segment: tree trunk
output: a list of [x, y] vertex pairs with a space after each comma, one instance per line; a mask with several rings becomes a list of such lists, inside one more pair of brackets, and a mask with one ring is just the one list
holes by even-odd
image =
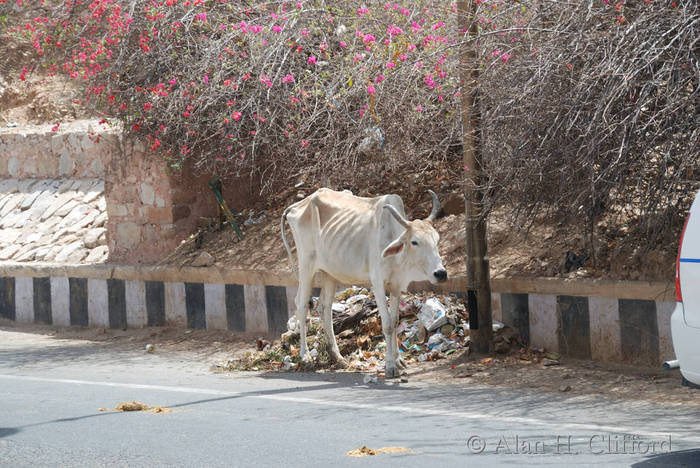
[[460, 50], [461, 60], [461, 78], [462, 84], [461, 105], [465, 184], [464, 182], [467, 267], [467, 284], [470, 320], [470, 337], [473, 350], [479, 353], [491, 353], [493, 349], [493, 339], [491, 304], [490, 274], [487, 249], [486, 219], [482, 214], [485, 191], [484, 176], [482, 168], [481, 122], [478, 86], [479, 74], [475, 41], [478, 33], [476, 20], [477, 0], [462, 0], [458, 2], [459, 25], [464, 37]]

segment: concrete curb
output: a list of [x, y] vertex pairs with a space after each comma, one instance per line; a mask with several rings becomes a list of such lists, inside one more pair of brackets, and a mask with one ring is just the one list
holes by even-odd
[[[293, 272], [273, 272], [257, 270], [233, 270], [214, 267], [207, 268], [139, 267], [116, 265], [69, 265], [0, 263], [0, 317], [21, 322], [119, 328], [175, 324], [197, 329], [221, 329], [277, 335], [286, 330], [286, 321], [295, 311], [296, 278]], [[494, 318], [518, 330], [527, 343], [574, 357], [655, 365], [674, 356], [670, 332], [670, 316], [675, 305], [672, 283], [530, 278], [511, 278], [492, 280]], [[428, 284], [413, 284], [412, 291], [429, 290], [463, 296], [466, 289], [466, 279], [457, 277], [438, 287]]]

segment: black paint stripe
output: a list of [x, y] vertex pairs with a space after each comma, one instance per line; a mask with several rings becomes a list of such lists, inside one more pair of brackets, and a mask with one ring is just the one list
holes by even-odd
[[51, 286], [49, 277], [43, 277], [39, 278], [33, 278], [33, 297], [34, 319], [36, 323], [52, 324]]
[[286, 292], [286, 288], [283, 286], [266, 286], [265, 289], [266, 303], [268, 326], [268, 332], [275, 334], [280, 334], [285, 332], [287, 328], [288, 312]]
[[653, 366], [659, 365], [659, 342], [656, 303], [650, 300], [618, 299], [620, 326], [622, 359], [626, 361]]
[[123, 279], [107, 279], [109, 327], [117, 329], [123, 329], [127, 328], [126, 311], [125, 284]]
[[529, 315], [528, 294], [521, 294], [501, 293], [501, 305], [502, 317], [504, 324], [514, 328], [518, 331], [525, 343], [529, 343]]
[[561, 353], [570, 356], [578, 358], [587, 359], [591, 359], [590, 325], [588, 302], [588, 297], [566, 296], [557, 296], [557, 313], [560, 325], [559, 330], [559, 348]]
[[245, 315], [244, 286], [235, 284], [226, 284], [225, 287], [226, 312], [227, 316], [227, 325], [229, 330], [235, 331], [244, 332], [246, 324]]
[[69, 278], [70, 311], [70, 325], [88, 326], [88, 295], [87, 278]]
[[185, 283], [186, 306], [187, 324], [188, 328], [197, 329], [206, 329], [205, 303], [204, 283]]
[[165, 326], [165, 298], [164, 283], [160, 281], [145, 281], [145, 297], [147, 312], [147, 326]]
[[15, 281], [14, 277], [4, 277], [0, 279], [0, 317], [12, 320], [15, 320]]

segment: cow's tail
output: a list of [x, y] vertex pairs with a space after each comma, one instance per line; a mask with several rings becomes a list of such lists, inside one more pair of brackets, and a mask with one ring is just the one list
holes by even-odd
[[294, 205], [292, 205], [285, 209], [282, 215], [280, 223], [281, 232], [283, 243], [286, 249], [288, 255], [289, 261], [293, 269], [296, 269], [295, 263], [293, 259], [292, 252], [287, 240], [285, 232], [285, 223], [287, 214]]

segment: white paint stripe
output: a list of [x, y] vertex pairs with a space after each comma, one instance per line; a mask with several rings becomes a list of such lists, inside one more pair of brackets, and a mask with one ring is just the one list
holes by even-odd
[[69, 303], [70, 299], [69, 292], [69, 280], [65, 277], [50, 277], [51, 293], [52, 324], [58, 326], [70, 326], [70, 308]]
[[546, 348], [549, 351], [559, 351], [558, 335], [559, 323], [557, 309], [557, 297], [552, 295], [528, 294], [528, 300], [530, 335], [530, 340], [533, 345]]
[[165, 308], [165, 320], [174, 325], [186, 325], [187, 321], [186, 316], [186, 304], [185, 287], [184, 283], [178, 282], [164, 282]]
[[225, 284], [216, 284], [204, 283], [206, 329], [214, 329], [227, 330], [227, 319], [225, 297]]
[[15, 319], [17, 322], [30, 323], [34, 322], [33, 286], [33, 278], [27, 277], [15, 277]]
[[[668, 432], [647, 431], [641, 430], [639, 426], [627, 427], [620, 425], [609, 425], [571, 422], [565, 423], [552, 422], [551, 418], [547, 420], [514, 416], [487, 414], [482, 411], [476, 413], [461, 411], [421, 408], [413, 406], [388, 405], [319, 399], [284, 395], [258, 395], [249, 393], [189, 387], [141, 384], [50, 378], [0, 374], [0, 379], [6, 379], [67, 384], [88, 385], [121, 388], [153, 390], [180, 393], [185, 393], [262, 399], [287, 402], [353, 409], [413, 414], [428, 416], [436, 416], [453, 419], [457, 418], [467, 420], [482, 420], [488, 422], [498, 422], [512, 427], [519, 424], [528, 425], [536, 425], [546, 427], [555, 427], [559, 430], [607, 432], [614, 433], [627, 433], [643, 436], [664, 438], [669, 436]], [[682, 440], [687, 441], [700, 441], [700, 436], [692, 431], [683, 435]]]
[[618, 299], [610, 298], [588, 297], [589, 307], [590, 338], [592, 357], [595, 360], [613, 360], [618, 361], [622, 359], [620, 322], [619, 318], [618, 303]]
[[125, 286], [126, 316], [127, 326], [131, 328], [142, 328], [146, 326], [147, 322], [147, 314], [145, 298], [145, 281], [140, 281], [127, 280], [124, 282]]
[[88, 322], [90, 327], [109, 327], [108, 296], [108, 289], [106, 280], [100, 279], [88, 278], [87, 282], [88, 296]]

